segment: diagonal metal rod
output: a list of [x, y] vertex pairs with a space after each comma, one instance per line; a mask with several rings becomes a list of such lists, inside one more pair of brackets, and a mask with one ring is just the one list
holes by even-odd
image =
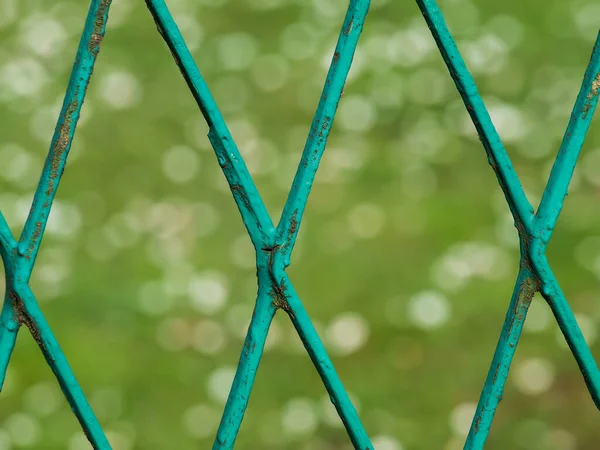
[[524, 256], [521, 256], [521, 265], [502, 330], [484, 386], [477, 407], [464, 448], [469, 450], [482, 449], [487, 438], [497, 408], [503, 396], [505, 384], [518, 343], [520, 339], [525, 318], [537, 287], [535, 277]]
[[17, 283], [9, 294], [13, 304], [18, 311], [22, 321], [29, 329], [32, 335], [40, 347], [48, 364], [54, 373], [72, 409], [80, 423], [88, 439], [95, 450], [111, 450], [111, 446], [105, 435], [69, 365], [66, 358], [42, 313], [35, 298], [28, 285], [23, 283]]
[[435, 40], [444, 60], [469, 113], [488, 156], [488, 160], [494, 171], [508, 203], [517, 227], [530, 233], [534, 210], [526, 197], [509, 157], [493, 124], [483, 100], [478, 92], [475, 82], [468, 70], [439, 8], [434, 0], [416, 0], [416, 1]]
[[252, 318], [249, 326], [236, 372], [212, 449], [217, 450], [228, 450], [233, 449], [247, 406], [264, 349], [267, 336], [274, 316], [277, 310], [268, 291], [268, 286], [261, 283]]
[[284, 294], [286, 303], [283, 309], [287, 312], [326, 388], [331, 400], [343, 423], [355, 448], [361, 450], [373, 450], [373, 446], [344, 387], [311, 320], [286, 273], [281, 268], [274, 274], [279, 280], [280, 289]]
[[296, 174], [278, 226], [278, 236], [277, 243], [282, 246], [285, 267], [289, 266], [291, 252], [294, 246], [311, 188], [322, 157], [346, 80], [369, 7], [371, 0], [352, 0], [347, 11], [320, 99]]
[[12, 303], [8, 295], [8, 291], [12, 282], [8, 274], [14, 272], [14, 255], [17, 244], [11, 232], [1, 211], [0, 212], [0, 254], [2, 258], [7, 279], [3, 305], [0, 315], [0, 390], [2, 389], [6, 376], [6, 372], [15, 343], [20, 324], [17, 319], [13, 307]]
[[93, 0], [91, 4], [80, 41], [63, 104], [51, 143], [50, 148], [28, 217], [25, 224], [19, 243], [19, 254], [25, 257], [25, 265], [29, 270], [33, 267], [40, 245], [56, 192], [63, 173], [88, 85], [105, 31], [111, 0]]
[[590, 60], [565, 133], [537, 211], [534, 220], [534, 229], [541, 239], [543, 245], [539, 249], [544, 251], [560, 214], [577, 161], [597, 106], [600, 92], [600, 33], [599, 31]]
[[[22, 260], [18, 265], [17, 277], [24, 282], [28, 282], [40, 245], [52, 205], [71, 145], [87, 88], [105, 31], [111, 0], [93, 0], [90, 6], [70, 77], [61, 112], [56, 125], [50, 148], [28, 217], [24, 226], [18, 245], [18, 254], [13, 256]], [[17, 338], [19, 323], [11, 305], [5, 299], [0, 318], [0, 390], [4, 382], [7, 368]]]
[[17, 319], [9, 296], [5, 292], [3, 304], [0, 314], [0, 389], [3, 388], [6, 377], [8, 365], [15, 346], [18, 332], [20, 325]]
[[222, 116], [176, 24], [163, 0], [146, 0], [147, 6], [153, 17], [159, 32], [167, 44], [209, 127], [209, 138], [231, 189], [232, 193], [254, 246], [257, 251], [261, 248], [264, 238], [273, 234], [274, 226], [245, 164]]
[[[577, 362], [593, 401], [597, 408], [600, 409], [600, 370], [571, 309], [548, 263], [547, 258], [544, 254], [540, 255], [535, 254], [532, 258], [532, 264], [537, 274], [540, 285], [540, 292], [549, 305], [563, 335]], [[536, 246], [532, 244], [531, 253], [536, 253]]]
[[15, 243], [14, 238], [2, 212], [0, 210], [0, 251], [10, 253], [13, 249]]

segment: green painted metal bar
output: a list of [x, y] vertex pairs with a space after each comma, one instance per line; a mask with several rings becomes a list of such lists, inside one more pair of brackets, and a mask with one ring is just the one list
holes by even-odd
[[470, 115], [488, 156], [488, 160], [495, 172], [510, 208], [518, 228], [530, 233], [534, 210], [525, 195], [510, 159], [492, 122], [486, 107], [478, 91], [474, 80], [468, 70], [439, 8], [434, 0], [416, 0], [419, 7], [434, 38], [451, 75]]
[[22, 321], [29, 329], [32, 335], [40, 347], [48, 364], [58, 380], [62, 390], [94, 449], [101, 450], [111, 450], [110, 444], [104, 433], [70, 367], [65, 356], [42, 313], [32, 292], [27, 284], [19, 282], [14, 285], [14, 289], [9, 293], [12, 303], [22, 317]]
[[542, 241], [542, 246], [538, 249], [544, 251], [560, 214], [577, 161], [597, 106], [600, 88], [600, 32], [599, 32], [585, 73], [583, 82], [575, 103], [569, 122], [560, 147], [534, 220], [534, 229]]
[[600, 370], [571, 309], [548, 263], [546, 255], [536, 253], [539, 246], [539, 240], [534, 240], [530, 248], [531, 259], [540, 283], [540, 292], [549, 305], [566, 340], [577, 362], [596, 407], [600, 410]]
[[[600, 370], [571, 309], [549, 265], [545, 255], [536, 255], [531, 257], [533, 266], [539, 278], [540, 286], [540, 292], [549, 305], [564, 337], [576, 360], [594, 404], [600, 410]], [[533, 253], [537, 251], [536, 245], [532, 245], [529, 252]]]
[[82, 34], [61, 110], [51, 143], [50, 148], [28, 217], [25, 224], [19, 243], [19, 255], [23, 256], [25, 260], [24, 267], [31, 271], [37, 255], [56, 192], [65, 167], [67, 158], [69, 153], [86, 92], [105, 31], [111, 0], [94, 0], [91, 4]]
[[257, 251], [264, 245], [263, 241], [274, 233], [274, 226], [243, 160], [219, 110], [176, 24], [163, 0], [146, 0], [147, 5], [154, 19], [160, 33], [167, 44], [206, 121], [209, 126], [209, 138], [217, 155], [217, 159], [226, 177], [237, 205], [254, 246]]
[[278, 227], [278, 236], [277, 243], [282, 246], [285, 267], [290, 265], [290, 256], [298, 233], [305, 208], [320, 161], [324, 151], [351, 64], [370, 4], [370, 0], [354, 0], [350, 2], [334, 53], [333, 59], [328, 72], [323, 90], [288, 198], [285, 204]]
[[531, 267], [525, 242], [521, 239], [520, 244], [521, 255], [519, 271], [507, 313], [488, 373], [483, 388], [464, 448], [469, 450], [482, 449], [487, 439], [498, 406], [503, 397], [505, 385], [513, 358], [522, 333], [523, 326], [533, 297], [539, 286], [539, 282]]
[[2, 212], [0, 210], [0, 251], [5, 251], [12, 250], [12, 247], [15, 241], [13, 236], [8, 225]]
[[[17, 319], [9, 297], [8, 288], [4, 296], [4, 300], [0, 316], [0, 391], [5, 383], [6, 372], [10, 359], [13, 350], [16, 342], [16, 338], [20, 324]], [[13, 256], [17, 247], [17, 243], [14, 238], [6, 221], [3, 214], [0, 211], [0, 255], [3, 261], [7, 280], [9, 273], [14, 272], [13, 265]], [[7, 288], [11, 284], [6, 282]]]
[[20, 325], [17, 319], [9, 297], [5, 294], [2, 308], [0, 314], [0, 389], [3, 388], [6, 376], [8, 365], [15, 345], [18, 332]]
[[522, 331], [524, 322], [530, 305], [537, 288], [534, 274], [526, 262], [526, 257], [521, 256], [521, 268], [520, 268], [502, 330], [483, 389], [464, 448], [471, 450], [483, 448], [491, 427], [496, 410], [503, 396], [505, 384], [509, 371]]
[[261, 283], [256, 303], [236, 372], [223, 414], [213, 445], [213, 450], [229, 450], [233, 448], [246, 410], [271, 323], [277, 309], [271, 298], [268, 285]]
[[341, 419], [355, 449], [362, 450], [373, 450], [373, 446], [343, 385], [323, 344], [294, 288], [282, 266], [279, 266], [274, 275], [278, 279], [279, 291], [282, 295], [283, 308], [288, 314], [323, 382], [333, 404]]

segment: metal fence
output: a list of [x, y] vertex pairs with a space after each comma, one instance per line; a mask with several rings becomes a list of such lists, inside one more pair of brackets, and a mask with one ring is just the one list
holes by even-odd
[[[271, 323], [278, 308], [288, 314], [322, 380], [355, 448], [362, 450], [373, 448], [372, 444], [311, 320], [286, 273], [309, 195], [327, 140], [369, 7], [369, 0], [351, 0], [345, 18], [313, 122], [291, 189], [278, 225], [273, 224], [224, 120], [169, 11], [163, 0], [146, 0], [147, 5], [210, 129], [208, 135], [255, 249], [258, 281], [257, 299], [233, 383], [213, 446], [215, 450], [232, 449], [246, 409]], [[562, 207], [574, 169], [600, 95], [600, 33], [597, 40], [563, 140], [537, 211], [529, 203], [484, 103], [434, 0], [416, 0], [476, 128], [514, 219], [520, 242], [520, 268], [502, 331], [464, 449], [483, 449], [495, 412], [502, 398], [504, 387], [530, 304], [535, 293], [539, 291], [548, 303], [577, 362], [594, 403], [600, 408], [600, 371], [545, 256], [545, 251]], [[0, 250], [6, 273], [6, 295], [0, 318], [0, 387], [4, 381], [9, 360], [21, 325], [26, 325], [41, 349], [89, 440], [95, 449], [111, 449], [110, 444], [84, 395], [29, 286], [29, 280], [71, 145], [87, 88], [105, 31], [111, 0], [92, 0], [61, 111], [33, 203], [20, 238], [16, 241], [0, 212]]]

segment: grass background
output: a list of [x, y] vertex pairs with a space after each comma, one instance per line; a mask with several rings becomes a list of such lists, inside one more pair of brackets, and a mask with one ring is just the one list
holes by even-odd
[[[378, 450], [460, 449], [498, 338], [518, 268], [517, 236], [493, 173], [416, 5], [410, 1], [374, 0], [307, 210], [289, 272], [299, 294], [317, 326]], [[256, 294], [251, 244], [206, 137], [207, 127], [142, 1], [116, 0], [52, 216], [32, 278], [32, 286], [63, 349], [116, 450], [210, 448]], [[275, 220], [284, 204], [346, 9], [345, 0], [179, 0], [168, 2], [254, 176], [265, 203]], [[600, 23], [600, 7], [590, 0], [505, 2], [445, 0], [439, 4], [482, 93], [532, 203], [538, 203], [584, 73]], [[85, 1], [0, 0], [0, 207], [17, 235], [21, 230], [48, 147], [88, 6]], [[542, 299], [536, 297], [486, 449], [594, 450], [600, 438], [598, 416], [574, 361]], [[240, 449], [350, 449], [349, 440], [327, 406], [326, 392], [285, 315], [278, 313], [237, 444]], [[549, 260], [591, 346], [598, 358], [600, 250], [600, 129], [595, 118], [549, 251]], [[0, 448], [90, 449], [32, 337], [21, 330], [0, 401]]]

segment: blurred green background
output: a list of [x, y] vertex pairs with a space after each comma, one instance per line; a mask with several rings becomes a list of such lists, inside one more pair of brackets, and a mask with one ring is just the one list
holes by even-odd
[[[414, 1], [373, 0], [350, 76], [308, 206], [289, 274], [326, 344], [377, 450], [461, 450], [503, 321], [518, 268], [517, 235], [499, 187], [435, 45]], [[116, 0], [67, 166], [32, 279], [36, 295], [115, 450], [194, 449], [211, 447], [251, 313], [256, 290], [253, 249], [208, 141], [206, 125], [142, 1]], [[169, 5], [225, 117], [274, 220], [278, 218], [298, 162], [346, 8], [346, 0], [170, 0]], [[600, 23], [600, 5], [592, 0], [526, 1], [447, 0], [439, 2], [533, 204], [537, 205], [571, 111]], [[17, 235], [21, 231], [50, 141], [88, 6], [87, 1], [0, 0], [0, 207]], [[544, 301], [535, 297], [486, 449], [591, 450], [600, 442], [599, 418], [575, 363]], [[277, 315], [236, 447], [242, 449], [350, 450], [350, 444], [319, 379], [285, 314]], [[600, 357], [597, 335], [600, 318], [600, 123], [594, 121], [549, 251], [549, 260], [596, 357]], [[0, 400], [0, 450], [23, 448], [81, 450], [90, 448], [32, 337], [22, 329]]]

